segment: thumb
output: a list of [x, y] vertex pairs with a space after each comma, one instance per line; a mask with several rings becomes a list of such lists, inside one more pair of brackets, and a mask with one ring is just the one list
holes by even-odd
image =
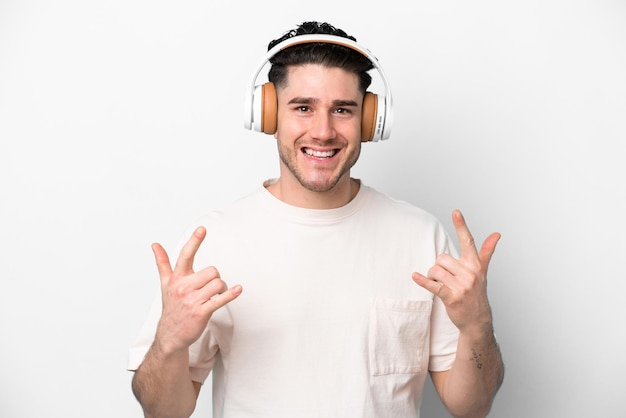
[[167, 253], [163, 247], [158, 243], [153, 243], [151, 246], [155, 259], [161, 281], [163, 283], [168, 280], [172, 272], [170, 261]]

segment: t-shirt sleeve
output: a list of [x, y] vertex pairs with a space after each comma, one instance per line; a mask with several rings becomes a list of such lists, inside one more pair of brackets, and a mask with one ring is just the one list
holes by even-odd
[[443, 371], [450, 369], [456, 357], [459, 331], [449, 318], [447, 314], [445, 306], [439, 297], [435, 296], [433, 300], [433, 306], [431, 318], [431, 338], [430, 349], [429, 370], [434, 372]]

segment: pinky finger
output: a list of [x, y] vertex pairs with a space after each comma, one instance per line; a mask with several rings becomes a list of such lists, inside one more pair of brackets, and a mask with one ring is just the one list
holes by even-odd
[[207, 308], [213, 312], [229, 303], [238, 297], [242, 292], [242, 285], [236, 285], [222, 293], [216, 295], [207, 301], [206, 304]]
[[438, 296], [445, 285], [441, 282], [433, 280], [419, 273], [415, 272], [412, 275], [413, 281], [422, 287], [434, 294]]

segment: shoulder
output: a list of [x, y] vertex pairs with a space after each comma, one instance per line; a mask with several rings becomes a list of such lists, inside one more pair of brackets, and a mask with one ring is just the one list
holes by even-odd
[[239, 198], [229, 203], [209, 210], [202, 215], [199, 219], [225, 219], [229, 217], [248, 216], [263, 204], [264, 197], [261, 189], [256, 189], [250, 193]]
[[399, 217], [403, 219], [409, 219], [423, 223], [440, 226], [440, 222], [433, 214], [418, 206], [405, 200], [395, 198], [387, 194], [369, 186], [363, 185], [364, 191], [367, 195], [368, 205], [372, 210], [391, 214], [395, 217]]
[[240, 224], [246, 220], [252, 221], [254, 214], [262, 205], [262, 194], [259, 189], [241, 197], [236, 200], [214, 208], [209, 208], [186, 224], [184, 231], [186, 236], [188, 235], [199, 226], [204, 226], [209, 231], [221, 231], [230, 229], [234, 225]]
[[392, 237], [396, 241], [403, 240], [404, 244], [412, 243], [416, 245], [433, 245], [437, 253], [453, 251], [453, 245], [445, 228], [438, 218], [428, 211], [407, 201], [396, 198], [367, 186], [364, 190], [368, 195], [366, 207], [367, 217], [367, 228], [380, 230], [386, 236]]

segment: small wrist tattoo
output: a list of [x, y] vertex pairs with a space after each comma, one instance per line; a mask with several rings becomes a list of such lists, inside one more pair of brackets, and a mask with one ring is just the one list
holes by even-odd
[[480, 357], [482, 356], [475, 351], [477, 350], [472, 349], [472, 354], [471, 361], [473, 361], [476, 363], [476, 367], [479, 369], [482, 369], [483, 365], [483, 364]]

